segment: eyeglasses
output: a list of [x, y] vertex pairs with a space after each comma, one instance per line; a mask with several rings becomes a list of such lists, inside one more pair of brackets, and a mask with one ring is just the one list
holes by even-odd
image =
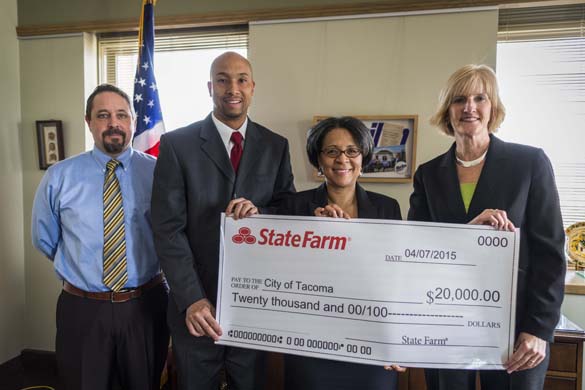
[[355, 158], [359, 156], [362, 152], [360, 148], [354, 147], [348, 147], [347, 149], [343, 150], [334, 147], [331, 147], [321, 150], [322, 154], [323, 152], [327, 157], [331, 158], [335, 158], [339, 157], [342, 153], [349, 158]]

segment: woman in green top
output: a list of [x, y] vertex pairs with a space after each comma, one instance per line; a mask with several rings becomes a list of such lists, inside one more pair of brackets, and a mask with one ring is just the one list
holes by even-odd
[[[505, 109], [499, 97], [496, 77], [492, 69], [484, 65], [467, 65], [456, 71], [450, 78], [440, 97], [440, 105], [431, 122], [456, 140], [448, 152], [418, 167], [414, 180], [414, 191], [410, 199], [409, 220], [477, 224], [488, 224], [498, 229], [513, 230], [515, 226], [520, 228], [520, 247], [516, 311], [515, 350], [509, 360], [503, 363], [506, 370], [481, 370], [480, 377], [482, 390], [523, 390], [542, 389], [548, 363], [548, 342], [552, 341], [555, 327], [559, 318], [564, 288], [565, 263], [563, 250], [564, 235], [558, 197], [551, 164], [541, 149], [504, 142], [493, 135], [504, 119]], [[425, 372], [428, 390], [462, 390], [475, 389], [475, 370], [426, 369]]]

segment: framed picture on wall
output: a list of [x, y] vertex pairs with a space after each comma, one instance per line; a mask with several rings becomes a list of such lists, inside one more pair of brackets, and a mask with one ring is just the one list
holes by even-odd
[[36, 122], [37, 139], [38, 147], [39, 168], [44, 170], [55, 163], [64, 159], [64, 152], [62, 128], [62, 122], [59, 120], [42, 120]]
[[[358, 115], [353, 117], [361, 120], [370, 131], [374, 142], [374, 150], [371, 162], [363, 168], [363, 173], [358, 180], [362, 182], [373, 182], [406, 183], [412, 181], [415, 165], [418, 115], [384, 115], [368, 116]], [[329, 117], [320, 115], [313, 117], [313, 124]], [[319, 180], [323, 180], [315, 170], [314, 177]]]

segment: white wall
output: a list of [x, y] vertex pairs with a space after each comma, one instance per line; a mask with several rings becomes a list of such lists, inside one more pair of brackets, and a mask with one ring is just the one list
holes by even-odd
[[[314, 115], [384, 115], [417, 114], [419, 118], [417, 150], [417, 165], [445, 151], [453, 140], [440, 134], [427, 123], [436, 106], [439, 92], [450, 74], [459, 67], [468, 63], [485, 63], [494, 66], [496, 59], [497, 10], [489, 11], [364, 19], [254, 25], [250, 27], [249, 56], [253, 64], [256, 84], [255, 100], [252, 109], [252, 117], [272, 129], [288, 137], [291, 145], [291, 156], [297, 189], [313, 188], [318, 184], [311, 179], [311, 168], [304, 153], [306, 132]], [[364, 185], [371, 190], [389, 195], [399, 200], [404, 218], [408, 210], [408, 198], [412, 189], [412, 184], [371, 184]]]
[[31, 243], [30, 230], [31, 208], [36, 189], [45, 171], [38, 169], [38, 157], [36, 152], [35, 121], [51, 119], [62, 120], [65, 152], [66, 157], [85, 151], [90, 136], [85, 126], [84, 120], [85, 98], [95, 86], [97, 78], [96, 65], [95, 37], [87, 34], [80, 34], [73, 36], [20, 40], [20, 64], [22, 121], [23, 135], [22, 142], [24, 175], [23, 179], [24, 195], [24, 233], [26, 268], [26, 320], [25, 332], [26, 348], [45, 350], [54, 350], [56, 300], [61, 290], [61, 285], [54, 273], [52, 263], [34, 249]]
[[17, 22], [17, 0], [6, 0], [0, 2], [0, 125], [0, 184], [0, 267], [0, 364], [18, 355], [23, 345], [23, 334], [22, 330], [25, 300], [23, 222], [23, 201], [22, 168], [20, 148], [21, 139], [20, 112], [19, 72], [18, 43], [15, 30]]

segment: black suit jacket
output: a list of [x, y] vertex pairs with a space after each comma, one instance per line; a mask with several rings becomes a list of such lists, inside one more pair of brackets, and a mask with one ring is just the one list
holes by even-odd
[[288, 140], [249, 120], [247, 127], [243, 153], [237, 175], [233, 170], [226, 149], [210, 115], [205, 119], [164, 135], [161, 140], [159, 157], [155, 168], [152, 198], [152, 222], [156, 250], [170, 287], [170, 292], [179, 312], [186, 310], [191, 304], [205, 297], [215, 305], [217, 293], [220, 223], [220, 216], [232, 198], [241, 197], [249, 199], [264, 213], [275, 210], [283, 196], [294, 192], [293, 176], [290, 161]]
[[461, 195], [455, 160], [455, 144], [444, 154], [420, 166], [414, 176], [414, 191], [410, 198], [409, 220], [459, 223], [466, 224], [485, 209], [498, 209], [505, 210], [509, 219], [521, 230], [517, 297], [516, 332], [526, 332], [552, 342], [555, 327], [558, 321], [564, 293], [564, 279], [566, 268], [563, 246], [564, 234], [558, 196], [552, 167], [546, 155], [541, 149], [505, 142], [492, 135], [485, 162], [467, 213]]
[[[358, 184], [356, 184], [356, 194], [358, 206], [358, 218], [381, 219], [393, 219], [398, 220], [402, 219], [399, 204], [395, 199], [376, 193], [366, 191]], [[288, 196], [282, 204], [278, 211], [278, 214], [285, 215], [314, 216], [314, 210], [319, 207], [324, 207], [328, 203], [326, 183], [314, 189], [301, 192]]]

